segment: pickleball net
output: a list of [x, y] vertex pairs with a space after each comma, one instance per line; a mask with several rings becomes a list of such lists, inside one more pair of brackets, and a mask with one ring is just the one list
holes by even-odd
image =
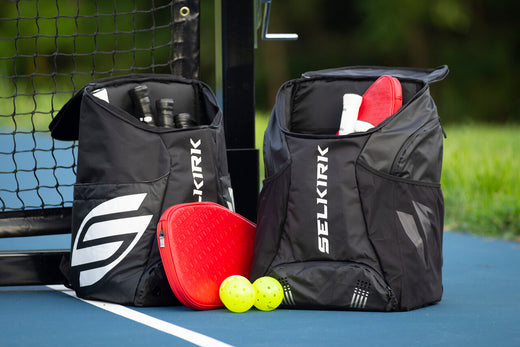
[[[87, 82], [104, 77], [136, 73], [168, 73], [196, 79], [199, 74], [199, 1], [121, 0], [106, 1], [96, 0], [35, 0], [3, 1], [0, 13], [0, 221], [7, 226], [0, 232], [0, 236], [12, 236], [11, 229], [17, 235], [26, 233], [28, 219], [32, 219], [30, 233], [38, 233], [47, 225], [57, 225], [51, 219], [62, 220], [72, 206], [72, 194], [76, 171], [77, 142], [56, 141], [50, 137], [48, 125], [67, 100]], [[33, 224], [38, 222], [43, 227], [38, 227]]]

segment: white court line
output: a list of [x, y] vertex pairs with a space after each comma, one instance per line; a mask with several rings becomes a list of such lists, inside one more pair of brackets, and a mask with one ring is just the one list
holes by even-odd
[[210, 337], [153, 317], [131, 309], [121, 305], [110, 303], [79, 298], [75, 295], [74, 291], [62, 285], [48, 285], [48, 287], [54, 290], [59, 291], [85, 302], [105, 310], [132, 320], [177, 337], [200, 346], [232, 346]]

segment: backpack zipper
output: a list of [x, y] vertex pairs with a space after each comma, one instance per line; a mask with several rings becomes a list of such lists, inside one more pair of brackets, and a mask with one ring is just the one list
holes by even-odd
[[165, 233], [162, 226], [162, 222], [161, 224], [161, 229], [159, 235], [159, 246], [160, 248], [164, 248], [165, 246]]

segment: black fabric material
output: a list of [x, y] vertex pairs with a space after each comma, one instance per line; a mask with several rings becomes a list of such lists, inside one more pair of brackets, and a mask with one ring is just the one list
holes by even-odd
[[[391, 289], [377, 272], [369, 267], [359, 263], [320, 261], [303, 262], [278, 265], [268, 275], [278, 279], [285, 286], [285, 290], [291, 293], [290, 299], [284, 301], [281, 307], [288, 308], [298, 307], [308, 309], [324, 309], [339, 310], [353, 306], [352, 310], [366, 310], [389, 311], [396, 309], [397, 302]], [[369, 294], [370, 300], [367, 300], [365, 306], [361, 301], [364, 295], [354, 296], [355, 291], [364, 291]]]
[[443, 65], [438, 67], [430, 69], [423, 69], [404, 67], [393, 67], [371, 66], [356, 66], [336, 68], [309, 72], [302, 74], [302, 76], [307, 78], [316, 76], [347, 77], [351, 78], [372, 76], [380, 76], [384, 74], [390, 75], [399, 79], [411, 79], [430, 84], [434, 82], [440, 81], [446, 77], [449, 71], [447, 65]]
[[[443, 132], [435, 105], [429, 93], [429, 84], [442, 79], [449, 72], [446, 66], [428, 70], [403, 68], [359, 67], [336, 69], [305, 73], [303, 78], [289, 81], [280, 88], [264, 137], [264, 159], [266, 176], [259, 199], [258, 220], [251, 280], [270, 274], [280, 279], [286, 286], [285, 306], [296, 308], [387, 310], [407, 310], [438, 302], [442, 295], [442, 238], [444, 207], [440, 184]], [[336, 136], [342, 108], [342, 95], [348, 92], [362, 94], [383, 73], [399, 78], [403, 91], [403, 105], [398, 112], [367, 132]], [[287, 292], [294, 293], [289, 299]]]
[[[398, 179], [390, 175], [385, 175], [361, 165], [358, 168], [357, 176], [363, 209], [367, 224], [368, 236], [379, 257], [384, 276], [400, 303], [400, 308], [404, 310], [411, 309], [440, 301], [443, 292], [442, 283], [442, 240], [444, 208], [441, 189], [439, 185], [424, 184], [414, 181]], [[423, 243], [423, 250], [421, 254], [406, 233], [399, 215], [406, 214], [417, 228]]]
[[[79, 140], [76, 178], [72, 216], [72, 247], [69, 275], [72, 287], [80, 297], [138, 306], [179, 304], [170, 288], [161, 263], [156, 240], [156, 225], [162, 213], [173, 204], [201, 201], [212, 201], [228, 207], [233, 203], [230, 178], [228, 172], [222, 115], [212, 91], [202, 82], [166, 75], [131, 75], [105, 79], [89, 83], [65, 105], [50, 125], [53, 137], [63, 140]], [[174, 99], [174, 113], [188, 112], [196, 119], [198, 126], [184, 129], [158, 127], [142, 123], [133, 113], [133, 106], [128, 91], [143, 82], [149, 89], [153, 112], [156, 99], [168, 97]], [[109, 103], [94, 96], [92, 92], [105, 87]]]

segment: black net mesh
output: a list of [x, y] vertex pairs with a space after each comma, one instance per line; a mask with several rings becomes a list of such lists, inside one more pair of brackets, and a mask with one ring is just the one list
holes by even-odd
[[[50, 137], [48, 125], [66, 101], [88, 81], [105, 77], [133, 73], [179, 73], [179, 67], [186, 63], [186, 55], [198, 57], [198, 47], [189, 47], [191, 51], [183, 54], [181, 36], [174, 38], [174, 17], [189, 18], [199, 13], [190, 12], [182, 1], [136, 0], [11, 0], [2, 0], [0, 14], [0, 212], [67, 207], [72, 206], [72, 190], [75, 179], [77, 143], [58, 141]], [[182, 34], [182, 25], [175, 28], [176, 35]]]

